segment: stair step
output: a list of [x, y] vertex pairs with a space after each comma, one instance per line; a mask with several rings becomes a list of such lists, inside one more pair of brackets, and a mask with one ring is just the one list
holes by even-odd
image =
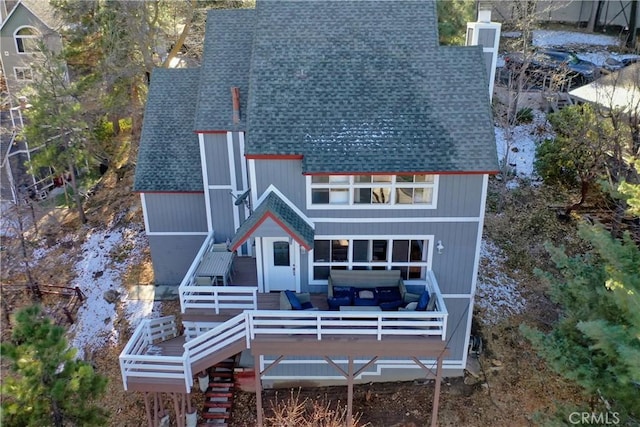
[[204, 407], [207, 408], [231, 408], [233, 403], [229, 401], [225, 402], [217, 402], [205, 401], [204, 403]]
[[220, 413], [215, 413], [203, 412], [201, 416], [205, 419], [222, 419], [226, 420], [226, 419], [230, 418], [230, 414], [228, 412]]
[[214, 397], [233, 397], [233, 393], [231, 392], [224, 392], [212, 391], [210, 392], [206, 392], [205, 395], [207, 398]]
[[209, 383], [209, 387], [229, 388], [233, 386], [234, 383], [232, 382], [216, 381], [210, 381]]
[[234, 377], [234, 374], [230, 372], [215, 372], [210, 374], [210, 378], [219, 378], [223, 379], [227, 378], [230, 379]]

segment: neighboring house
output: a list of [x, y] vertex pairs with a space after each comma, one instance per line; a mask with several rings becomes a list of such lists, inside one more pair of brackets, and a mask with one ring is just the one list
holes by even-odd
[[0, 12], [2, 19], [0, 30], [1, 58], [2, 70], [6, 80], [12, 106], [19, 106], [18, 98], [21, 94], [21, 90], [33, 80], [33, 65], [38, 59], [40, 43], [44, 43], [47, 48], [54, 52], [59, 52], [62, 48], [62, 41], [59, 33], [60, 23], [48, 1], [36, 0], [22, 0], [16, 1], [0, 0]]
[[62, 47], [61, 37], [57, 30], [60, 26], [48, 1], [40, 0], [0, 0], [0, 15], [2, 19], [0, 27], [0, 61], [7, 88], [10, 111], [10, 115], [2, 117], [2, 126], [9, 129], [9, 137], [3, 137], [0, 146], [0, 199], [16, 202], [24, 197], [46, 198], [46, 191], [52, 185], [51, 180], [29, 175], [24, 164], [39, 147], [29, 146], [28, 142], [18, 136], [23, 124], [23, 113], [26, 103], [21, 92], [34, 80], [34, 65], [39, 58], [39, 50], [42, 43], [53, 52], [59, 52]]
[[[209, 12], [202, 67], [194, 69], [157, 69], [152, 73], [133, 190], [140, 192], [156, 283], [179, 286], [186, 338], [184, 364], [169, 373], [152, 361], [164, 360], [157, 352], [145, 363], [151, 331], [175, 331], [168, 321], [147, 320], [139, 327], [120, 358], [125, 388], [149, 393], [169, 391], [189, 393], [193, 374], [228, 353], [250, 347], [254, 360], [242, 365], [258, 367], [256, 375], [268, 384], [296, 381], [323, 383], [358, 380], [369, 381], [425, 378], [421, 365], [433, 367], [440, 361], [439, 374], [460, 375], [466, 365], [489, 175], [499, 171], [483, 48], [439, 46], [434, 1], [325, 1], [295, 2], [258, 1], [255, 10], [217, 10]], [[337, 322], [347, 328], [368, 319], [377, 331], [365, 358], [357, 341], [322, 338], [336, 321], [336, 311], [262, 311], [262, 303], [275, 291], [309, 292], [325, 299], [331, 270], [398, 270], [409, 290], [418, 293], [430, 288], [441, 301], [435, 313], [399, 312], [363, 312]], [[194, 277], [215, 240], [238, 252], [237, 265], [254, 266], [253, 286], [199, 286]], [[312, 318], [313, 336], [295, 351], [268, 334], [285, 329], [262, 329], [267, 324], [282, 328]], [[217, 317], [215, 321], [188, 315], [200, 306], [222, 316], [225, 307], [250, 309], [233, 317]], [[393, 318], [431, 319], [430, 338], [414, 337], [418, 323], [388, 323]], [[304, 325], [287, 331], [294, 335], [308, 330]], [[430, 345], [433, 353], [425, 357], [420, 351]], [[321, 356], [333, 355], [335, 366]], [[234, 305], [232, 293], [242, 294]]]
[[569, 92], [569, 96], [576, 102], [588, 102], [605, 111], [611, 110], [615, 110], [634, 117], [640, 117], [640, 63], [635, 63], [604, 76], [586, 85], [580, 87]]

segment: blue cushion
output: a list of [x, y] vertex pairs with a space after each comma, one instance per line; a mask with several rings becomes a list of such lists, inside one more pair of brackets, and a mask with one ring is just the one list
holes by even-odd
[[285, 293], [291, 305], [293, 310], [302, 310], [303, 308], [302, 304], [301, 303], [293, 291], [287, 290], [286, 289]]
[[398, 309], [400, 307], [404, 305], [404, 302], [401, 300], [395, 300], [397, 301], [383, 302], [379, 304], [381, 309], [384, 311], [394, 311]]
[[416, 311], [426, 311], [429, 301], [430, 298], [429, 293], [426, 289], [421, 295], [419, 301], [418, 299], [418, 304], [416, 308]]
[[336, 297], [349, 297], [352, 301], [354, 292], [354, 288], [349, 286], [334, 286], [333, 289], [333, 296]]
[[344, 306], [349, 306], [352, 304], [352, 300], [351, 295], [345, 295], [347, 296], [342, 296], [330, 298], [327, 299], [328, 304], [330, 309], [335, 310], [339, 309], [339, 307]]
[[386, 302], [392, 302], [400, 300], [401, 302], [402, 298], [400, 291], [398, 286], [390, 286], [388, 287], [377, 287], [376, 290], [378, 294], [378, 298], [381, 303]]
[[301, 304], [303, 310], [309, 310], [314, 308], [311, 302], [306, 302]]
[[354, 302], [354, 306], [374, 306], [378, 305], [378, 296], [375, 288], [369, 289], [357, 289], [357, 287], [355, 291]]

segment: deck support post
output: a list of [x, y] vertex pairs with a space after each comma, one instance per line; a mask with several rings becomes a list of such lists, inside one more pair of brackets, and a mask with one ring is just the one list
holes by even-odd
[[440, 391], [441, 387], [442, 375], [442, 367], [444, 355], [440, 354], [437, 359], [437, 363], [435, 383], [434, 392], [433, 402], [432, 413], [431, 427], [437, 427], [438, 412], [439, 406]]
[[147, 418], [147, 423], [148, 427], [154, 427], [154, 419], [151, 406], [149, 392], [144, 392], [143, 394], [144, 398], [145, 410]]
[[353, 399], [354, 377], [354, 363], [353, 356], [349, 356], [348, 361], [347, 389], [348, 390], [347, 403], [347, 427], [352, 427], [353, 423]]
[[260, 356], [257, 352], [254, 356], [254, 363], [256, 395], [256, 401], [257, 423], [257, 427], [263, 427], [263, 415], [262, 392], [262, 386], [261, 381], [262, 375], [260, 361]]

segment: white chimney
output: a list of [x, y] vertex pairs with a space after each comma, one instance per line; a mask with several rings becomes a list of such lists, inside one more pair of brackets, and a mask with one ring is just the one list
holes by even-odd
[[474, 45], [479, 45], [483, 46], [484, 57], [487, 70], [487, 74], [489, 78], [488, 86], [490, 98], [492, 100], [496, 66], [499, 48], [499, 44], [501, 28], [501, 23], [491, 22], [491, 10], [479, 10], [477, 22], [473, 22], [467, 23], [467, 32], [465, 45], [469, 46]]

